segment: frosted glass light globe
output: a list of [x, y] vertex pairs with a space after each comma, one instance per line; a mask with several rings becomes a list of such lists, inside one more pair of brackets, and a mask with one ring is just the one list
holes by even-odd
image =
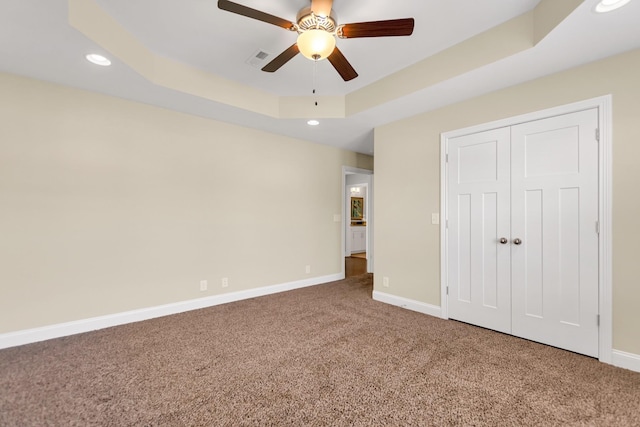
[[318, 29], [312, 29], [303, 32], [298, 36], [297, 45], [300, 52], [309, 59], [314, 60], [320, 60], [329, 56], [335, 48], [336, 40], [332, 34], [324, 30]]

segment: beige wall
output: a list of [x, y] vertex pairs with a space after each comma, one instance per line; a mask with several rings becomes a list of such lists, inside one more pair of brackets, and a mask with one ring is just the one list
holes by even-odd
[[[640, 266], [637, 244], [640, 240], [640, 227], [636, 224], [640, 214], [640, 198], [638, 188], [640, 181], [640, 49], [618, 56], [502, 90], [378, 128], [375, 133], [375, 162], [376, 178], [375, 199], [376, 229], [375, 290], [439, 306], [440, 300], [439, 227], [430, 224], [430, 214], [440, 211], [440, 133], [609, 94], [613, 94], [613, 348], [640, 355]], [[382, 276], [390, 277], [390, 287], [382, 288]], [[419, 216], [409, 215], [406, 209], [408, 201]]]
[[[0, 73], [0, 307], [0, 333], [14, 331], [213, 295], [341, 273], [341, 225], [333, 221], [333, 215], [341, 212], [342, 165], [372, 169], [372, 157], [100, 95]], [[207, 278], [210, 290], [199, 292], [199, 281]], [[221, 289], [221, 277], [229, 277], [229, 288]], [[311, 265], [312, 274], [305, 274], [305, 265]]]

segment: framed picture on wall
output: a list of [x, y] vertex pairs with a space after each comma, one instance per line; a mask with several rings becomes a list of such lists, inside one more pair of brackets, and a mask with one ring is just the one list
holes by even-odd
[[351, 197], [351, 219], [354, 220], [359, 220], [363, 219], [363, 211], [364, 207], [363, 200], [365, 200], [361, 197]]

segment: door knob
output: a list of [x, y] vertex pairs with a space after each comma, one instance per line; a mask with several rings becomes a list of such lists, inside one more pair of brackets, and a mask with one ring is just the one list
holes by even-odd
[[513, 243], [516, 245], [518, 245], [522, 244], [522, 240], [518, 238], [514, 239]]
[[499, 239], [499, 242], [502, 244], [506, 244], [508, 243], [508, 239], [504, 237], [503, 237]]

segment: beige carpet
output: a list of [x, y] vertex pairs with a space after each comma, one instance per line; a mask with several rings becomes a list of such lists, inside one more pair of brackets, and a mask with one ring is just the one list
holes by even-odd
[[471, 426], [640, 426], [640, 374], [609, 366], [590, 358], [453, 321], [446, 321], [372, 301], [371, 275], [364, 275], [333, 283], [0, 351], [0, 426], [236, 426], [243, 425], [300, 426], [400, 426]]

